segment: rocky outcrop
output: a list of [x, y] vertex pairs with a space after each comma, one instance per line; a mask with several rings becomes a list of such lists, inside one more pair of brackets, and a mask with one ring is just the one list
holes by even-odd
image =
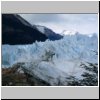
[[[2, 85], [5, 86], [97, 86], [98, 84], [98, 64], [94, 63], [96, 64], [89, 63], [85, 64], [81, 63], [80, 67], [84, 69], [84, 73], [82, 75], [83, 78], [81, 79], [76, 78], [75, 76], [71, 76], [66, 74], [67, 75], [63, 77], [64, 72], [63, 74], [62, 72], [62, 76], [58, 73], [57, 69], [53, 68], [54, 67], [49, 68], [50, 66], [45, 67], [43, 68], [39, 68], [39, 66], [36, 66], [36, 68], [34, 64], [34, 69], [31, 65], [33, 64], [18, 63], [12, 66], [13, 67], [6, 68], [2, 68]], [[51, 71], [52, 68], [52, 72], [48, 72]], [[53, 75], [56, 74], [56, 76]], [[30, 66], [27, 66], [28, 65]]]
[[25, 70], [20, 67], [25, 63], [16, 63], [18, 64], [14, 64], [12, 67], [6, 68], [2, 68], [2, 86], [48, 86], [50, 85], [46, 82], [40, 79], [35, 77], [36, 76], [33, 76], [30, 74]]

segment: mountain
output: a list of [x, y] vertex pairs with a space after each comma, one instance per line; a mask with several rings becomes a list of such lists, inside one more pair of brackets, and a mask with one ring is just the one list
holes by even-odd
[[35, 29], [37, 29], [44, 34], [51, 40], [58, 40], [63, 38], [63, 36], [54, 32], [54, 31], [44, 26], [38, 25], [34, 25], [32, 26], [37, 28]]
[[60, 34], [64, 36], [67, 35], [74, 35], [79, 32], [75, 31], [63, 30], [64, 31]]
[[4, 45], [2, 47], [2, 68], [8, 67], [12, 67], [15, 64], [20, 64], [21, 68], [23, 69], [25, 73], [29, 74], [30, 77], [31, 75], [32, 80], [37, 80], [38, 85], [41, 85], [38, 83], [42, 82], [53, 86], [57, 86], [59, 85], [64, 86], [68, 85], [72, 86], [74, 85], [78, 86], [82, 85], [88, 85], [88, 86], [97, 84], [98, 82], [98, 73], [97, 75], [98, 67], [98, 37], [95, 35], [91, 36], [91, 37], [77, 33], [78, 34], [72, 35], [67, 35], [63, 37], [64, 38], [57, 41], [53, 41], [47, 40], [44, 42], [36, 42], [32, 44], [28, 45], [16, 45], [18, 46]]
[[2, 44], [9, 44], [13, 45], [18, 44], [31, 44], [37, 40], [38, 41], [44, 41], [48, 38], [47, 37], [46, 35], [41, 33], [41, 32], [34, 28], [33, 27], [33, 26], [20, 16], [16, 14], [2, 14]]

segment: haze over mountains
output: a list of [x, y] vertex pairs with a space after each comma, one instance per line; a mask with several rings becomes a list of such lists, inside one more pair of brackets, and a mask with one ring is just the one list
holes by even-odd
[[51, 13], [45, 14], [40, 13], [42, 14], [36, 14], [32, 13], [34, 14], [18, 14], [21, 16], [33, 25], [35, 25], [33, 24], [38, 25], [45, 26], [51, 29], [56, 33], [61, 33], [64, 31], [62, 30], [72, 31], [76, 31], [82, 34], [86, 34], [85, 35], [94, 33], [98, 33], [98, 14], [55, 14]]
[[56, 33], [52, 30], [46, 27], [47, 26], [36, 25], [32, 25], [27, 21], [19, 15], [15, 14], [2, 14], [2, 44], [13, 44], [11, 45], [20, 44], [31, 44], [35, 42], [36, 41], [45, 41], [47, 39], [54, 40], [52, 41], [62, 39], [64, 35], [73, 35], [79, 32], [76, 31], [71, 31], [66, 29], [65, 31], [64, 29], [62, 33]]

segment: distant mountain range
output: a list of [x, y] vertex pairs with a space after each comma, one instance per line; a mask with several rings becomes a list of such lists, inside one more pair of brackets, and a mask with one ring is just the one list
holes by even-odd
[[[33, 26], [23, 18], [19, 15], [15, 14], [2, 14], [2, 44], [9, 44], [13, 45], [20, 44], [31, 44], [35, 42], [36, 41], [45, 41], [46, 39], [55, 40], [61, 39], [64, 36], [60, 36], [62, 35], [57, 34], [50, 29], [47, 28], [42, 26], [37, 25], [33, 25]], [[43, 28], [44, 30], [44, 32], [41, 31], [40, 28]]]
[[[75, 31], [71, 31], [65, 30], [60, 34], [55, 33], [54, 31], [50, 29], [45, 26], [37, 25], [32, 25], [27, 21], [19, 15], [17, 14], [2, 14], [2, 44], [18, 45], [19, 44], [31, 44], [35, 42], [36, 41], [44, 41], [48, 39], [53, 41], [56, 40], [62, 39], [64, 36], [69, 35], [73, 35], [78, 34], [79, 39], [81, 37], [79, 37], [80, 35], [81, 34]], [[92, 36], [95, 37], [97, 36]]]

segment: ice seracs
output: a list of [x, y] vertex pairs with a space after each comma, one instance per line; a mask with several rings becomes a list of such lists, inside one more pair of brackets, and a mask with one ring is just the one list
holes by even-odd
[[79, 79], [82, 79], [82, 76], [81, 76], [84, 71], [84, 69], [79, 65], [83, 64], [87, 64], [87, 62], [94, 64], [98, 64], [98, 39], [96, 36], [95, 38], [80, 34], [77, 34], [73, 35], [67, 35], [63, 38], [59, 40], [55, 41], [46, 40], [45, 42], [36, 42], [30, 45], [14, 45], [16, 46], [10, 45], [3, 45], [2, 48], [2, 66], [7, 66], [7, 67], [11, 66], [16, 63], [22, 62], [26, 63], [21, 67], [29, 73], [37, 78], [49, 83], [51, 85], [67, 85], [67, 83], [66, 78], [69, 76], [74, 76]]

